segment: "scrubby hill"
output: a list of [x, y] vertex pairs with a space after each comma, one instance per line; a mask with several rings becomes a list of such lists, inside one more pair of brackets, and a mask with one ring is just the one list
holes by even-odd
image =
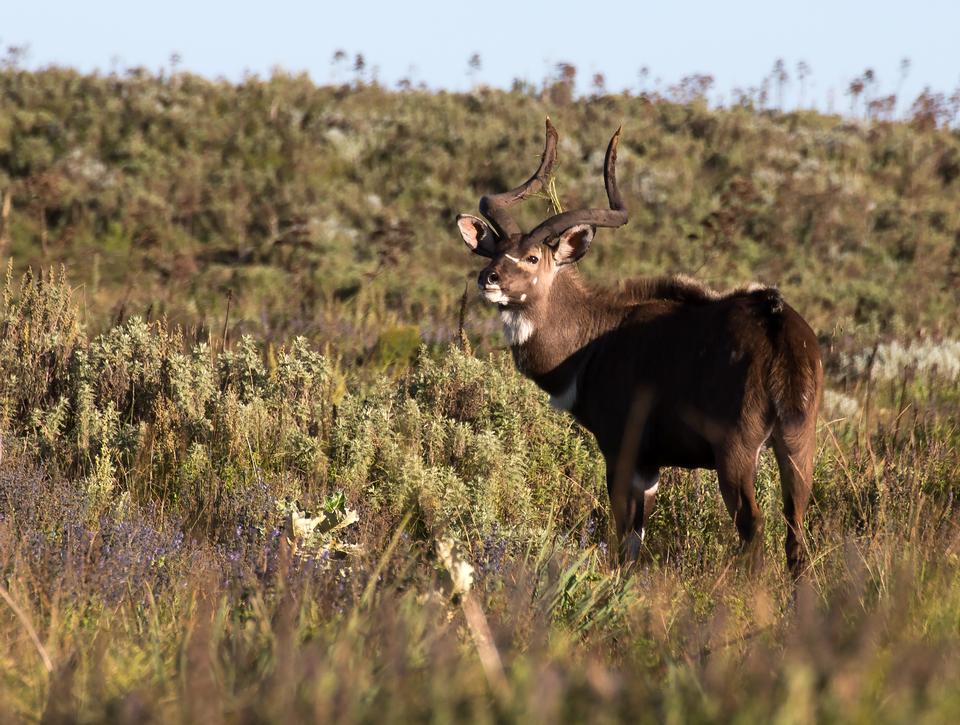
[[[603, 233], [583, 268], [599, 281], [660, 272], [692, 272], [722, 287], [756, 279], [778, 284], [822, 333], [868, 325], [872, 333], [926, 330], [953, 334], [960, 276], [960, 136], [926, 123], [860, 123], [812, 112], [785, 113], [684, 106], [657, 99], [606, 96], [553, 106], [532, 93], [481, 91], [468, 95], [386, 91], [377, 87], [317, 87], [304, 77], [280, 75], [234, 85], [181, 74], [165, 78], [139, 73], [107, 78], [54, 69], [38, 72], [0, 71], [0, 190], [11, 202], [1, 244], [19, 268], [65, 262], [95, 324], [136, 313], [220, 331], [230, 294], [232, 325], [277, 340], [302, 331], [315, 340], [369, 350], [384, 328], [415, 323], [425, 341], [451, 340], [464, 279], [474, 267], [451, 228], [455, 213], [475, 209], [479, 195], [526, 179], [542, 148], [542, 120], [549, 112], [562, 133], [559, 196], [567, 207], [602, 200], [600, 169], [605, 142], [618, 123], [625, 124], [618, 171], [632, 218], [626, 229]], [[524, 214], [530, 222], [546, 212], [546, 202], [529, 202]]]

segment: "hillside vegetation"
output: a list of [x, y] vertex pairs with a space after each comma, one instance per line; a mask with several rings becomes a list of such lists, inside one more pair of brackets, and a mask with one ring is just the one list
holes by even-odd
[[[0, 71], [0, 246], [9, 266], [0, 309], [0, 718], [139, 722], [300, 720], [661, 721], [954, 721], [960, 713], [960, 394], [960, 136], [922, 122], [861, 124], [810, 112], [786, 114], [609, 95], [549, 106], [534, 92], [392, 93], [376, 87], [321, 88], [286, 74], [235, 85], [185, 75], [102, 77], [55, 69], [35, 72]], [[746, 569], [711, 472], [666, 473], [641, 566], [623, 571], [612, 560], [603, 466], [591, 438], [512, 369], [494, 313], [474, 298], [476, 268], [452, 227], [455, 213], [475, 209], [479, 196], [525, 179], [537, 162], [547, 112], [562, 132], [557, 189], [566, 208], [603, 199], [600, 164], [608, 135], [624, 121], [619, 175], [632, 220], [623, 230], [601, 230], [582, 271], [603, 284], [638, 274], [687, 271], [722, 287], [756, 279], [777, 284], [820, 334], [829, 367], [808, 534], [811, 570], [796, 589], [783, 571], [779, 484], [772, 455], [761, 456], [757, 496], [767, 520], [762, 570]], [[549, 208], [539, 199], [522, 211], [529, 223]], [[465, 338], [457, 333], [466, 282]]]
[[[619, 123], [624, 123], [618, 173], [632, 221], [616, 233], [603, 230], [583, 269], [605, 283], [633, 275], [681, 271], [695, 274], [721, 287], [756, 279], [779, 286], [824, 334], [866, 326], [871, 333], [951, 332], [960, 284], [960, 137], [924, 123], [859, 123], [809, 112], [759, 113], [745, 107], [724, 110], [614, 95], [551, 107], [534, 94], [479, 91], [471, 95], [387, 91], [377, 87], [317, 87], [304, 77], [282, 75], [235, 85], [185, 75], [84, 76], [65, 69], [33, 73], [8, 69], [0, 74], [0, 189], [11, 201], [1, 243], [20, 269], [66, 263], [96, 327], [135, 314], [220, 332], [230, 295], [232, 325], [273, 340], [299, 333], [366, 351], [389, 325], [415, 324], [426, 342], [451, 340], [463, 283], [474, 268], [452, 227], [455, 213], [475, 210], [481, 193], [508, 188], [530, 175], [542, 149], [543, 117], [550, 113], [562, 136], [556, 188], [566, 208], [602, 202], [601, 164], [606, 141]], [[532, 201], [522, 213], [529, 223], [543, 218], [548, 203]]]

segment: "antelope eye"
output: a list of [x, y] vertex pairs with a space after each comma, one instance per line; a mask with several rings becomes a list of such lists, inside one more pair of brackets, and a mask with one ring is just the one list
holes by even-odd
[[527, 257], [525, 261], [531, 264], [536, 264], [540, 261], [538, 257], [534, 255], [531, 255]]

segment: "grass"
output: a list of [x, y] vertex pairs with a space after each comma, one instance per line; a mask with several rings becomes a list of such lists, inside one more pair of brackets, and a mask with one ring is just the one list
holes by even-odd
[[[863, 406], [855, 420], [823, 423], [808, 541], [813, 563], [806, 581], [796, 592], [781, 568], [783, 532], [774, 460], [764, 454], [757, 487], [767, 523], [764, 569], [753, 575], [736, 562], [736, 542], [711, 474], [673, 472], [666, 475], [643, 566], [629, 572], [612, 565], [602, 468], [592, 441], [517, 374], [503, 354], [479, 358], [456, 347], [422, 350], [400, 377], [375, 382], [296, 342], [269, 355], [249, 337], [224, 350], [188, 345], [180, 333], [134, 319], [91, 339], [84, 335], [66, 281], [54, 275], [9, 285], [2, 310], [5, 450], [0, 470], [0, 565], [3, 571], [0, 700], [9, 717], [88, 720], [409, 719], [562, 719], [753, 720], [951, 719], [960, 709], [955, 687], [960, 633], [960, 537], [955, 499], [960, 462], [955, 407], [918, 407], [908, 427], [891, 419], [882, 390], [851, 390]], [[348, 504], [357, 516], [312, 544], [291, 529], [291, 511], [326, 511], [343, 521]], [[957, 400], [957, 380], [930, 378], [943, 400]], [[864, 413], [867, 394], [873, 395], [873, 419]]]

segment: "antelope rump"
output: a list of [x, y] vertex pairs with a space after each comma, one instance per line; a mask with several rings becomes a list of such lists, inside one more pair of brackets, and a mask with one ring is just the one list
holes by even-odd
[[753, 285], [720, 294], [691, 279], [679, 276], [627, 281], [619, 290], [596, 289], [580, 278], [575, 264], [587, 253], [598, 227], [620, 227], [629, 217], [617, 185], [615, 170], [620, 129], [612, 137], [605, 156], [604, 177], [609, 209], [571, 210], [554, 215], [525, 233], [507, 210], [542, 189], [556, 162], [558, 133], [547, 118], [545, 147], [539, 169], [525, 183], [507, 192], [481, 197], [479, 208], [486, 220], [463, 213], [456, 218], [460, 234], [473, 252], [490, 260], [477, 277], [481, 296], [498, 307], [517, 368], [550, 395], [551, 405], [569, 412], [594, 435], [605, 460], [607, 485], [622, 558], [636, 560], [655, 501], [662, 467], [716, 469], [720, 491], [745, 549], [753, 551], [763, 524], [754, 485], [760, 450], [771, 445], [779, 468], [787, 532], [785, 545], [787, 566], [795, 577], [802, 573], [805, 560], [802, 526], [811, 491], [817, 415], [824, 378], [816, 334], [775, 288]]

